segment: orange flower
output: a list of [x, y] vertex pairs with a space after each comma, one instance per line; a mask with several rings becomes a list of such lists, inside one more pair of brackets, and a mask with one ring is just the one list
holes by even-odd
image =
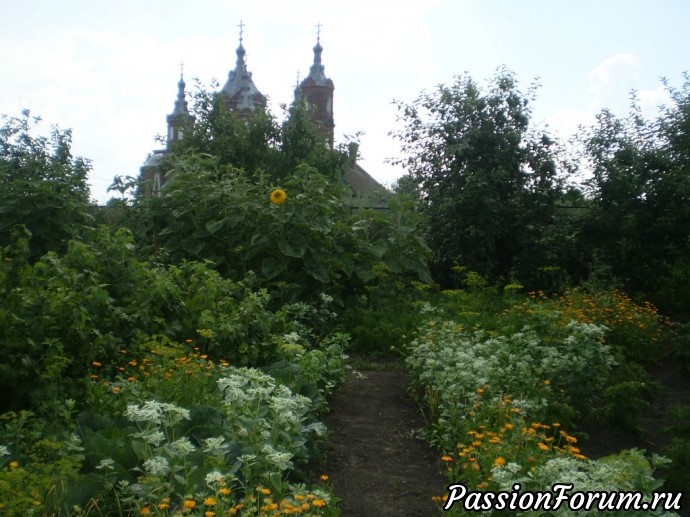
[[505, 458], [498, 456], [494, 461], [494, 466], [501, 466], [505, 465], [506, 461]]

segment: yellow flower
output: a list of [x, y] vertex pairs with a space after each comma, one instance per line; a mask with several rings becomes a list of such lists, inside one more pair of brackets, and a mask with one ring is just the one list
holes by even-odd
[[141, 516], [146, 516], [151, 514], [151, 510], [147, 507], [149, 506], [144, 506], [146, 507], [141, 508], [140, 513]]
[[194, 509], [196, 506], [196, 502], [193, 500], [189, 499], [185, 499], [182, 504], [182, 507], [185, 509]]
[[316, 507], [323, 507], [327, 505], [326, 501], [321, 499], [314, 499], [316, 500], [312, 501], [312, 505]]
[[278, 205], [282, 204], [286, 199], [287, 195], [285, 191], [281, 189], [275, 189], [271, 192], [270, 199], [271, 203]]
[[450, 462], [452, 461], [452, 457], [448, 455], [445, 455], [441, 457], [441, 461], [446, 462]]
[[540, 442], [536, 445], [538, 445], [539, 449], [546, 451], [549, 450], [549, 446], [543, 443], [544, 442]]
[[13, 461], [9, 463], [9, 467], [12, 469], [15, 469], [19, 467], [19, 463], [17, 461]]
[[320, 476], [320, 479], [323, 481], [327, 481], [329, 478], [329, 476], [324, 474]]
[[271, 494], [271, 490], [267, 488], [261, 487], [257, 487], [257, 491], [258, 491], [264, 495], [269, 495]]
[[215, 517], [216, 513], [214, 511], [208, 510], [210, 511], [206, 511], [204, 514], [205, 517]]
[[225, 496], [229, 495], [232, 491], [230, 488], [221, 488], [219, 491], [220, 495]]
[[494, 466], [501, 466], [505, 465], [506, 461], [506, 459], [502, 457], [498, 456], [494, 461]]
[[204, 504], [208, 506], [211, 506], [216, 505], [217, 502], [215, 498], [211, 497], [208, 497], [204, 499]]

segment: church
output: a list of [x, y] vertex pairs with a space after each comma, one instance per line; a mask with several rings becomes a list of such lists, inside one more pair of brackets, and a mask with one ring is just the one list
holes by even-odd
[[[317, 33], [317, 42], [313, 49], [313, 61], [308, 74], [295, 88], [295, 100], [303, 101], [309, 106], [312, 119], [328, 145], [333, 149], [335, 124], [333, 110], [334, 82], [326, 76], [322, 58], [323, 47], [320, 42], [320, 33]], [[184, 79], [181, 73], [173, 111], [167, 117], [167, 127], [166, 148], [153, 151], [140, 170], [140, 181], [145, 195], [159, 195], [166, 180], [165, 173], [158, 168], [162, 159], [176, 142], [184, 138], [183, 124], [191, 118], [187, 105]], [[222, 97], [227, 108], [241, 115], [248, 115], [257, 110], [267, 108], [267, 98], [259, 90], [253, 80], [252, 73], [248, 71], [242, 33], [242, 23], [240, 23], [239, 45], [236, 51], [236, 61], [234, 69], [230, 70], [227, 80], [218, 93]], [[341, 180], [348, 193], [347, 200], [351, 207], [384, 208], [389, 192], [357, 163], [358, 144], [350, 144], [348, 161], [344, 168]]]

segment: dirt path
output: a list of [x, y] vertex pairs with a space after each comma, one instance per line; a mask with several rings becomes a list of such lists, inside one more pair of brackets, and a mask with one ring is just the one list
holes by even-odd
[[438, 508], [431, 498], [435, 495], [442, 495], [446, 484], [440, 460], [423, 441], [415, 438], [415, 433], [424, 426], [424, 422], [415, 403], [406, 392], [410, 377], [401, 372], [385, 370], [353, 370], [348, 373], [348, 378], [330, 403], [331, 412], [324, 420], [331, 433], [324, 464], [317, 467], [328, 473], [336, 494], [342, 501], [339, 505], [343, 517], [423, 517], [438, 514]]

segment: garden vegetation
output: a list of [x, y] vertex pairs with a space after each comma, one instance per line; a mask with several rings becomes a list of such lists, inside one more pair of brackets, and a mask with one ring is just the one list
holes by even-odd
[[[508, 490], [516, 481], [533, 490], [549, 489], [554, 482], [576, 482], [578, 490], [638, 490], [649, 496], [663, 484], [655, 469], [665, 467], [666, 490], [689, 490], [690, 435], [680, 407], [665, 456], [634, 449], [595, 459], [586, 454], [588, 430], [607, 425], [642, 434], [637, 416], [648, 408], [661, 388], [649, 379], [648, 367], [669, 360], [690, 372], [690, 333], [686, 323], [690, 286], [690, 80], [678, 90], [667, 85], [671, 101], [653, 121], [644, 118], [634, 99], [629, 117], [621, 119], [606, 111], [568, 147], [529, 125], [535, 87], [523, 93], [514, 74], [501, 68], [485, 90], [467, 75], [399, 106], [402, 177], [383, 212], [350, 208], [342, 177], [348, 151], [323, 145], [305, 106], [291, 106], [281, 124], [268, 112], [242, 118], [221, 108], [214, 96], [199, 88], [184, 138], [160, 164], [167, 179], [160, 196], [144, 196], [147, 187], [130, 178], [116, 178], [111, 189], [121, 194], [102, 208], [88, 203], [88, 160], [71, 156], [71, 133], [54, 127], [48, 136], [37, 136], [39, 120], [28, 113], [6, 118], [0, 132], [0, 452], [0, 512], [6, 515], [338, 515], [337, 498], [325, 472], [315, 476], [308, 467], [328, 433], [321, 421], [331, 395], [345, 379], [347, 354], [401, 354], [428, 423], [423, 436], [438, 450], [450, 483], [464, 482], [472, 490]], [[586, 181], [575, 182], [576, 172], [585, 172]]]

